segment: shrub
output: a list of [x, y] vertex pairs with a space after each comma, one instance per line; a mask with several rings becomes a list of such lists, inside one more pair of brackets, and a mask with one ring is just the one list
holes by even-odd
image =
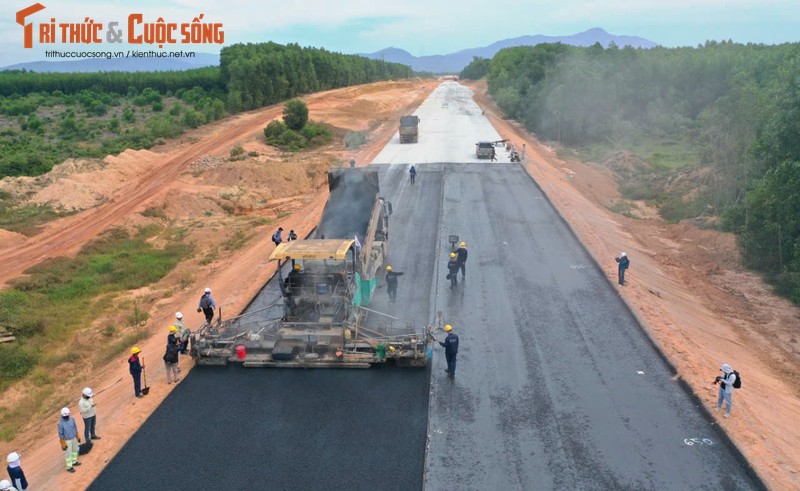
[[287, 126], [283, 122], [279, 120], [273, 120], [265, 127], [263, 131], [268, 143], [272, 144], [272, 140], [278, 137], [282, 134], [287, 130]]
[[230, 152], [230, 156], [231, 158], [235, 158], [241, 156], [245, 153], [245, 151], [241, 144], [236, 143], [231, 149]]
[[299, 99], [293, 99], [286, 103], [283, 110], [283, 118], [284, 122], [289, 129], [297, 131], [301, 130], [306, 124], [308, 120], [308, 109], [305, 103]]
[[4, 388], [12, 382], [22, 378], [30, 372], [35, 366], [38, 360], [37, 354], [32, 350], [20, 345], [11, 345], [7, 344], [0, 345], [0, 380], [3, 380], [0, 384], [0, 389]]

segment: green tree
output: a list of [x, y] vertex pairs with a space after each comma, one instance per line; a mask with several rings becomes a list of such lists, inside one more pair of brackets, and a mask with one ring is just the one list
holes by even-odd
[[299, 131], [304, 127], [308, 120], [308, 109], [305, 103], [299, 99], [294, 99], [289, 101], [284, 105], [283, 114], [283, 118], [284, 122], [288, 128], [295, 131]]

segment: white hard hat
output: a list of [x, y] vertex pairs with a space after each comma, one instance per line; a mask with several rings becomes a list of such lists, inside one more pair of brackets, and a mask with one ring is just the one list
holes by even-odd
[[9, 490], [11, 487], [11, 482], [7, 480], [3, 479], [5, 480], [0, 481], [0, 490]]
[[183, 314], [180, 312], [176, 312], [175, 316], [176, 316], [177, 319], [181, 319], [183, 318]]
[[68, 416], [70, 415], [70, 411], [69, 408], [65, 407], [61, 409], [61, 416]]
[[87, 387], [85, 388], [84, 388], [82, 392], [84, 396], [91, 397], [93, 396], [93, 392], [91, 388]]
[[211, 289], [207, 287], [206, 287], [204, 291], [206, 292], [204, 293], [210, 293], [211, 291]]
[[621, 252], [620, 255], [621, 257], [625, 257], [626, 255], [626, 253], [625, 252]]
[[20, 460], [20, 455], [16, 452], [11, 452], [7, 457], [7, 462], [10, 463]]

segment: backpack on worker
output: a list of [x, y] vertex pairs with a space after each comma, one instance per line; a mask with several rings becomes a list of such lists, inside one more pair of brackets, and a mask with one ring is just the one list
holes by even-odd
[[733, 388], [738, 389], [742, 388], [741, 387], [741, 377], [739, 373], [739, 372], [734, 370], [733, 373], [735, 376], [735, 380], [733, 383]]

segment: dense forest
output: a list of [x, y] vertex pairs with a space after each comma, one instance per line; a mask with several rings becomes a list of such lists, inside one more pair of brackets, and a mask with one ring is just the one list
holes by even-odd
[[[696, 48], [619, 49], [615, 46], [580, 48], [557, 44], [510, 48], [499, 51], [487, 65], [486, 60], [476, 59], [461, 75], [466, 78], [488, 77], [489, 92], [506, 115], [518, 120], [540, 136], [573, 148], [641, 148], [642, 144], [656, 145], [697, 156], [688, 167], [708, 170], [697, 174], [699, 191], [680, 198], [685, 206], [672, 219], [688, 218], [709, 210], [722, 218], [720, 226], [737, 234], [746, 264], [763, 273], [778, 286], [778, 291], [800, 303], [800, 103], [800, 43], [774, 46], [736, 44], [729, 42], [710, 42]], [[662, 182], [668, 182], [685, 169], [661, 168]], [[642, 192], [628, 185], [629, 193]]]
[[47, 172], [56, 164], [70, 157], [102, 157], [128, 149], [149, 148], [164, 139], [177, 136], [187, 129], [220, 119], [226, 115], [271, 104], [315, 91], [383, 80], [409, 77], [412, 72], [407, 66], [300, 46], [267, 43], [230, 46], [222, 49], [220, 67], [170, 72], [54, 73], [38, 73], [22, 71], [0, 72], [0, 176], [38, 175]]
[[316, 48], [301, 48], [297, 43], [284, 46], [273, 43], [259, 44], [240, 44], [222, 49], [220, 61], [221, 79], [228, 92], [227, 106], [232, 110], [252, 109], [284, 100], [303, 94], [329, 89], [390, 79], [406, 78], [412, 76], [412, 70], [404, 65], [369, 59], [354, 55], [343, 55]]

